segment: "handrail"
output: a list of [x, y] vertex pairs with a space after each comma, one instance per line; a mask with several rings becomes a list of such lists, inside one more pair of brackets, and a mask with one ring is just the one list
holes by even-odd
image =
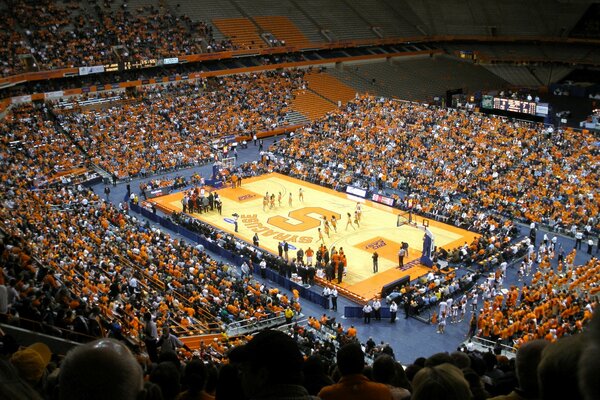
[[283, 312], [277, 312], [275, 317], [264, 319], [258, 319], [254, 317], [239, 321], [235, 321], [227, 326], [226, 333], [228, 337], [232, 337], [242, 335], [251, 334], [260, 330], [280, 325], [286, 320]]
[[[27, 318], [20, 317], [16, 317], [13, 315], [0, 313], [1, 320], [7, 325], [29, 330], [37, 333], [44, 334], [63, 340], [70, 341], [74, 343], [83, 343], [87, 341], [91, 341], [97, 339], [97, 337], [78, 332], [64, 328], [62, 328], [39, 321], [32, 320]], [[53, 335], [50, 331], [52, 330], [61, 332], [61, 336]], [[25, 322], [28, 326], [26, 328], [20, 325]], [[18, 321], [18, 325], [11, 323], [11, 321]]]
[[516, 354], [517, 348], [513, 346], [511, 346], [505, 345], [501, 343], [497, 343], [488, 339], [483, 338], [479, 336], [473, 336], [471, 340], [477, 343], [478, 343], [487, 348], [492, 349], [498, 345], [499, 344], [502, 350], [513, 355]]

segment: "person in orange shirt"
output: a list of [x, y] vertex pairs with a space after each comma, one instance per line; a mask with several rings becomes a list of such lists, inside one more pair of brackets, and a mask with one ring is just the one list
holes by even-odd
[[309, 246], [305, 253], [307, 260], [307, 264], [308, 266], [312, 265], [313, 262], [314, 250]]
[[357, 335], [357, 331], [353, 324], [347, 330], [347, 337], [351, 339], [356, 337]]
[[352, 342], [343, 346], [338, 350], [336, 358], [338, 369], [342, 377], [336, 384], [326, 386], [319, 391], [318, 398], [325, 400], [361, 400], [365, 399], [374, 400], [392, 400], [393, 398], [391, 391], [386, 385], [370, 381], [363, 373], [365, 360], [363, 351], [360, 344]]

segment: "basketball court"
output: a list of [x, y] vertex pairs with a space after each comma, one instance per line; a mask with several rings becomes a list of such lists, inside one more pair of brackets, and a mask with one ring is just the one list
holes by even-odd
[[[412, 280], [427, 273], [429, 269], [418, 262], [421, 256], [423, 244], [423, 218], [413, 215], [413, 220], [418, 225], [408, 224], [397, 225], [399, 210], [348, 194], [338, 192], [307, 182], [276, 173], [272, 173], [244, 179], [241, 187], [217, 189], [223, 203], [221, 216], [216, 210], [201, 214], [194, 212], [193, 216], [250, 243], [255, 233], [259, 236], [261, 248], [277, 255], [278, 242], [287, 241], [290, 249], [289, 258], [295, 258], [297, 249], [301, 248], [305, 251], [310, 247], [316, 251], [321, 244], [318, 228], [322, 231], [324, 243], [329, 250], [334, 245], [338, 250], [342, 247], [347, 259], [347, 272], [340, 286], [364, 298], [372, 298], [380, 292], [382, 286], [406, 275]], [[474, 233], [432, 220], [426, 220], [435, 239], [435, 246], [451, 249], [470, 242], [479, 235]], [[184, 192], [177, 192], [150, 200], [165, 212], [181, 212]], [[359, 226], [347, 226], [349, 212], [353, 218], [357, 203], [361, 203], [362, 215]], [[405, 269], [398, 269], [398, 252], [402, 242], [408, 243], [408, 256], [404, 258]], [[328, 237], [324, 231], [323, 215], [330, 221], [333, 215], [337, 220], [337, 233], [332, 227]], [[266, 193], [275, 195], [275, 206], [263, 208], [263, 199]], [[373, 274], [372, 255], [375, 250], [379, 255], [379, 273]], [[238, 233], [234, 232], [234, 214], [238, 214]], [[300, 188], [303, 193], [303, 202], [299, 198]], [[292, 205], [288, 203], [292, 193]], [[282, 199], [279, 205], [279, 192]]]

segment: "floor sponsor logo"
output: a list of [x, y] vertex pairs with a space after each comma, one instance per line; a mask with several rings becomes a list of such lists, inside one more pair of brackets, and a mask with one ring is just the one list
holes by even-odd
[[247, 193], [249, 194], [243, 194], [245, 195], [238, 196], [238, 201], [241, 202], [251, 200], [257, 197], [258, 197], [258, 195], [251, 193]]
[[365, 248], [365, 249], [369, 250], [373, 250], [373, 251], [381, 248], [387, 245], [386, 241], [383, 239], [378, 239], [373, 242], [366, 245]]
[[[378, 236], [362, 242], [353, 246], [357, 248], [366, 251], [370, 253], [377, 251], [380, 257], [391, 261], [398, 262], [398, 256], [397, 254], [400, 248], [401, 244], [390, 239]], [[411, 260], [410, 254], [409, 257], [406, 257], [405, 262], [406, 263]]]

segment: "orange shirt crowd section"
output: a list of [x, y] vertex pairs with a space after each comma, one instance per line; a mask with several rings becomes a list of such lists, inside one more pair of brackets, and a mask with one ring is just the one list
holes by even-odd
[[310, 167], [292, 171], [296, 175], [308, 177], [313, 174], [322, 184], [350, 183], [356, 174], [368, 181], [378, 179], [385, 185], [395, 188], [403, 185], [420, 196], [418, 210], [433, 212], [438, 200], [448, 198], [453, 201], [444, 201], [442, 207], [448, 208], [464, 206], [464, 210], [489, 210], [528, 221], [542, 222], [551, 225], [557, 222], [569, 228], [574, 224], [582, 227], [600, 211], [600, 178], [598, 170], [590, 167], [600, 162], [594, 146], [596, 140], [592, 134], [559, 130], [549, 132], [541, 125], [519, 121], [512, 122], [500, 117], [478, 115], [469, 112], [387, 100], [362, 95], [340, 110], [331, 112], [323, 119], [298, 131], [291, 140], [280, 141], [274, 150], [290, 158], [309, 163]]
[[151, 174], [182, 167], [201, 164], [213, 160], [215, 150], [211, 144], [226, 135], [250, 135], [254, 132], [268, 131], [287, 124], [285, 117], [294, 90], [304, 84], [302, 71], [286, 71], [224, 77], [208, 80], [208, 87], [201, 86], [201, 81], [140, 89], [138, 101], [101, 110], [89, 110], [63, 115], [62, 124], [89, 155], [94, 163], [119, 177], [135, 176], [139, 174]]
[[[210, 322], [221, 330], [227, 323], [252, 318], [259, 320], [281, 313], [288, 306], [298, 312], [300, 308], [298, 301], [274, 289], [263, 287], [250, 278], [238, 279], [229, 266], [219, 264], [203, 252], [155, 229], [148, 228], [85, 188], [67, 187], [42, 190], [31, 190], [32, 171], [53, 171], [69, 152], [63, 147], [62, 137], [50, 129], [44, 138], [54, 145], [45, 147], [46, 156], [36, 152], [35, 142], [29, 142], [45, 124], [42, 112], [26, 106], [7, 119], [2, 127], [24, 142], [21, 149], [5, 137], [0, 144], [1, 188], [6, 197], [0, 206], [0, 218], [3, 230], [19, 245], [5, 248], [4, 260], [16, 252], [22, 270], [31, 273], [10, 275], [15, 281], [11, 284], [33, 309], [31, 315], [43, 314], [48, 287], [60, 292], [55, 301], [64, 312], [65, 318], [71, 318], [94, 309], [107, 320], [119, 324], [124, 335], [134, 338], [140, 338], [141, 317], [147, 310], [156, 314], [159, 325], [168, 324], [180, 330], [206, 328]], [[31, 278], [41, 265], [51, 271], [40, 284]]]
[[566, 258], [566, 262], [559, 265], [556, 272], [550, 266], [550, 261], [546, 257], [542, 262], [530, 285], [519, 288], [512, 286], [506, 295], [498, 294], [495, 298], [485, 301], [478, 318], [478, 328], [481, 336], [495, 340], [500, 339], [513, 342], [517, 346], [534, 339], [545, 339], [553, 342], [565, 335], [581, 332], [583, 325], [591, 319], [597, 296], [600, 291], [600, 261], [594, 257], [584, 265], [574, 266], [575, 249]]
[[58, 175], [62, 171], [66, 171], [86, 164], [86, 159], [84, 155], [71, 141], [67, 136], [56, 131], [52, 122], [45, 119], [40, 111], [35, 111], [31, 103], [18, 106], [0, 122], [1, 139], [3, 150], [11, 149], [11, 156], [15, 160], [11, 168], [17, 169], [13, 175], [6, 173], [2, 174], [3, 179], [20, 179], [30, 185], [36, 185], [51, 180], [53, 176]]
[[[175, 16], [167, 9], [150, 5], [130, 10], [124, 6], [109, 8], [102, 2], [95, 4], [83, 4], [79, 2], [61, 3], [48, 0], [41, 0], [33, 5], [24, 1], [11, 2], [11, 13], [0, 25], [0, 53], [6, 56], [0, 58], [3, 62], [0, 71], [4, 76], [32, 70], [47, 70], [59, 68], [110, 64], [120, 61], [133, 61], [145, 59], [155, 59], [200, 53], [204, 51], [199, 42], [204, 40], [208, 50], [219, 51], [232, 48], [230, 41], [214, 41], [211, 27], [203, 21], [193, 21], [185, 15]], [[27, 66], [19, 59], [18, 54], [32, 54], [36, 64]], [[124, 46], [126, 50], [119, 52], [118, 56], [113, 51], [113, 46]]]

